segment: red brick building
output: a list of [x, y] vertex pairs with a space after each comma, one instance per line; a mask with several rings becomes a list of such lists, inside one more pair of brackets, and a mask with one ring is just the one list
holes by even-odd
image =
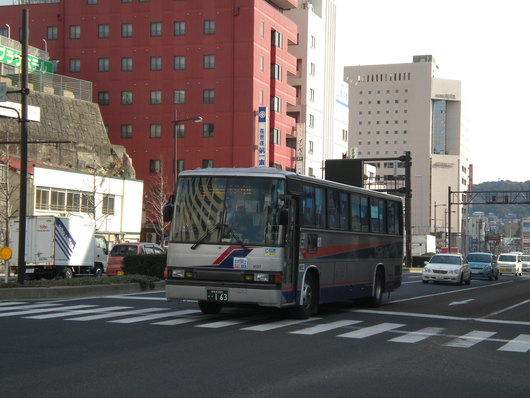
[[[98, 102], [112, 143], [124, 145], [133, 159], [138, 178], [148, 182], [161, 168], [168, 181], [173, 181], [173, 164], [178, 170], [202, 167], [247, 167], [257, 165], [257, 112], [260, 105], [269, 108], [269, 131], [273, 139], [267, 146], [267, 165], [294, 170], [294, 119], [287, 115], [287, 104], [295, 104], [296, 90], [287, 84], [287, 74], [296, 74], [296, 60], [289, 52], [289, 46], [297, 42], [297, 26], [282, 14], [282, 10], [297, 7], [297, 0], [78, 0], [33, 1], [26, 5], [0, 7], [0, 25], [9, 24], [11, 37], [18, 41], [23, 7], [29, 9], [29, 45], [40, 48], [46, 47], [51, 60], [59, 61], [56, 67], [57, 73], [93, 82], [93, 101]], [[202, 123], [183, 122], [176, 126], [175, 121], [202, 116]], [[177, 136], [175, 150], [174, 128]]]

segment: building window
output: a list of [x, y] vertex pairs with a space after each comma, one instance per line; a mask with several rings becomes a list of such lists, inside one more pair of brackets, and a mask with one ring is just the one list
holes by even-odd
[[154, 160], [149, 160], [149, 173], [153, 174], [160, 173], [161, 171], [161, 161], [158, 159]]
[[313, 154], [314, 152], [314, 142], [309, 140], [308, 143], [308, 152], [309, 154]]
[[311, 76], [315, 76], [315, 73], [316, 67], [314, 63], [310, 63], [310, 74]]
[[152, 22], [150, 25], [150, 33], [152, 37], [155, 37], [162, 36], [162, 23], [160, 22]]
[[174, 22], [174, 35], [177, 36], [184, 36], [186, 31], [186, 22], [184, 21], [178, 21]]
[[314, 128], [314, 115], [310, 114], [309, 117], [309, 127]]
[[109, 58], [99, 58], [98, 61], [98, 71], [101, 72], [109, 72], [110, 66], [110, 62]]
[[133, 101], [133, 95], [132, 91], [122, 91], [121, 94], [121, 104], [124, 105], [132, 105]]
[[184, 104], [185, 102], [185, 90], [174, 90], [174, 104]]
[[204, 20], [204, 34], [208, 35], [215, 34], [215, 20]]
[[265, 36], [265, 24], [262, 20], [260, 23], [260, 36], [263, 37]]
[[314, 49], [315, 47], [316, 49], [316, 38], [315, 36], [311, 36], [310, 43], [310, 48]]
[[133, 36], [133, 25], [130, 23], [125, 23], [121, 24], [121, 37], [124, 38], [129, 38]]
[[129, 57], [125, 57], [121, 58], [121, 71], [124, 72], [129, 72], [133, 70], [133, 59]]
[[69, 29], [69, 38], [72, 39], [80, 39], [81, 33], [81, 27], [78, 25], [71, 25]]
[[176, 131], [175, 133], [177, 138], [181, 138], [185, 137], [185, 125], [183, 124], [177, 124], [176, 127]]
[[110, 34], [110, 25], [106, 24], [101, 24], [99, 25], [98, 26], [98, 38], [109, 38]]
[[275, 96], [271, 98], [271, 110], [277, 112], [281, 112], [281, 99], [278, 97]]
[[176, 168], [177, 174], [183, 171], [184, 171], [185, 167], [185, 161], [182, 159], [178, 159], [177, 162]]
[[215, 90], [213, 89], [205, 89], [207, 90], [203, 90], [203, 103], [206, 104], [214, 104], [215, 102]]
[[150, 70], [153, 71], [161, 71], [162, 69], [162, 57], [160, 56], [154, 56], [150, 57]]
[[114, 215], [114, 211], [115, 207], [114, 208], [115, 200], [115, 196], [113, 195], [103, 195], [102, 202], [102, 213], [105, 215]]
[[213, 168], [214, 166], [214, 160], [212, 159], [203, 159], [202, 162], [202, 168]]
[[272, 129], [271, 130], [271, 140], [273, 144], [277, 145], [281, 145], [281, 130], [274, 128]]
[[[48, 26], [47, 29], [47, 40], [57, 40], [58, 38], [58, 27], [56, 26]], [[7, 36], [7, 32], [6, 34], [5, 36]], [[5, 30], [7, 31], [7, 29]]]
[[[342, 141], [347, 142], [348, 140], [348, 131], [344, 129], [342, 131]], [[379, 131], [376, 133], [379, 134]]]
[[121, 3], [132, 3], [132, 0], [121, 0]]
[[215, 69], [215, 55], [204, 55], [203, 60], [203, 65], [204, 69]]
[[159, 124], [151, 124], [150, 127], [150, 138], [160, 138], [161, 136], [161, 125]]
[[310, 89], [310, 98], [309, 98], [311, 102], [314, 102], [315, 97], [315, 93], [314, 89]]
[[174, 56], [174, 70], [184, 70], [186, 65], [186, 57], [184, 56]]
[[80, 66], [81, 62], [80, 59], [70, 59], [69, 62], [69, 71], [72, 73], [79, 73], [80, 71]]
[[87, 0], [87, 4], [89, 5], [93, 5], [98, 4], [98, 0]]
[[282, 48], [282, 35], [280, 32], [273, 30], [272, 33], [271, 38], [271, 42], [272, 46], [279, 48]]
[[212, 123], [204, 123], [203, 126], [203, 137], [209, 137], [207, 138], [214, 137], [214, 124]]
[[122, 124], [121, 127], [121, 138], [132, 138], [133, 134], [132, 127], [132, 125], [126, 124]]
[[263, 55], [261, 55], [260, 58], [260, 71], [263, 72], [264, 72], [264, 69], [265, 59]]
[[107, 91], [102, 91], [98, 92], [98, 104], [101, 105], [109, 105], [110, 101], [110, 93]]
[[37, 188], [36, 191], [36, 208], [40, 210], [46, 210], [49, 208], [50, 198], [49, 199], [50, 194], [49, 189], [43, 188]]
[[152, 90], [150, 94], [150, 103], [153, 104], [161, 104], [162, 102], [162, 91], [158, 90]]
[[281, 81], [282, 79], [282, 69], [280, 65], [276, 64], [272, 64], [271, 67], [271, 78], [276, 80]]

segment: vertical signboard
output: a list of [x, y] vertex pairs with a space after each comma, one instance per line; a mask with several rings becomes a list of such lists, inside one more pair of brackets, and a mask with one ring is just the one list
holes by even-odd
[[267, 161], [267, 141], [267, 126], [268, 122], [267, 115], [267, 107], [258, 107], [258, 141], [257, 150], [258, 152], [257, 165], [266, 167], [268, 166]]
[[301, 123], [297, 123], [296, 126], [296, 173], [304, 175], [305, 165], [305, 124]]

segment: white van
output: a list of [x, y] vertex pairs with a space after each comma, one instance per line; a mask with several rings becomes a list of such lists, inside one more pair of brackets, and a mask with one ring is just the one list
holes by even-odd
[[513, 274], [516, 276], [522, 276], [522, 255], [518, 253], [503, 253], [498, 256], [497, 264], [499, 271], [499, 275], [506, 274]]

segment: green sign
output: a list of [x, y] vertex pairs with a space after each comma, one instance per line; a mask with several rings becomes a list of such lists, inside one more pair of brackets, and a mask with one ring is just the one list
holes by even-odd
[[[0, 62], [5, 64], [20, 68], [21, 66], [22, 56], [20, 51], [16, 50], [0, 45]], [[49, 73], [53, 73], [53, 65], [52, 63], [38, 58], [30, 55], [28, 55], [28, 71], [33, 72]]]

